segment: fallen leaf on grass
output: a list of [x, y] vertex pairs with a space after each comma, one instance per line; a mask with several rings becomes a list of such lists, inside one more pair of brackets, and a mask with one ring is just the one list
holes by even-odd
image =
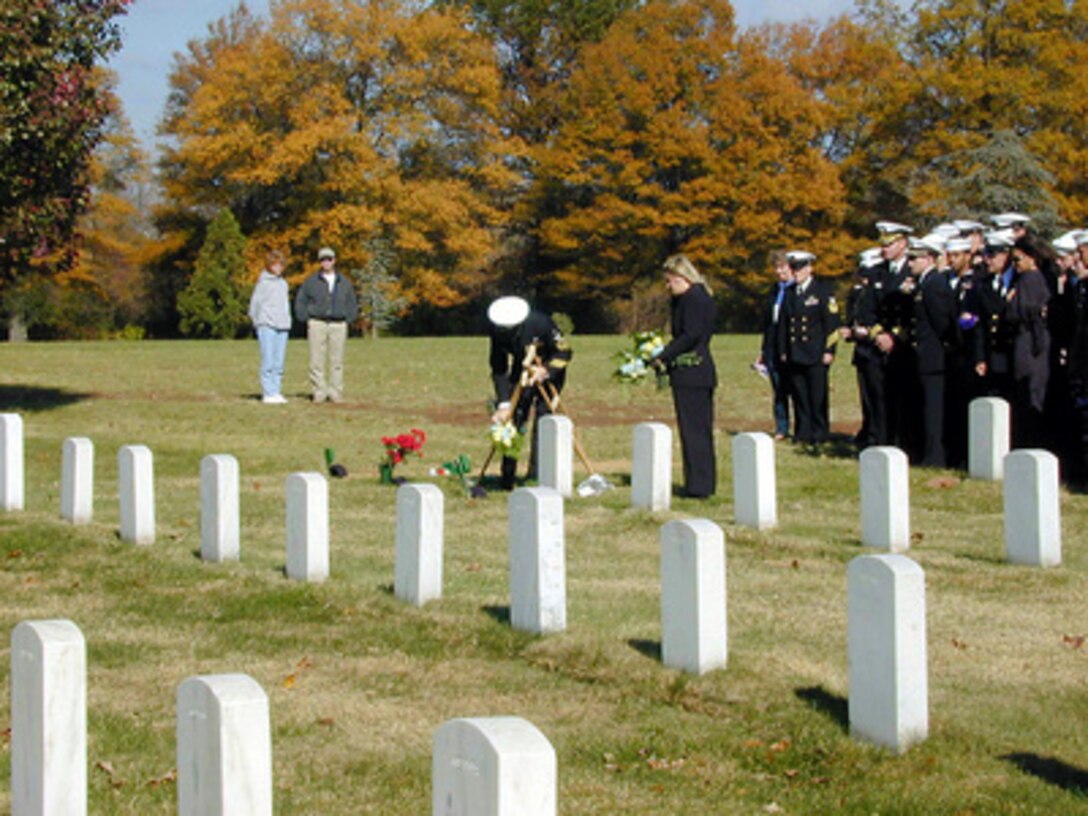
[[284, 688], [289, 689], [294, 688], [297, 682], [298, 677], [301, 672], [312, 667], [312, 662], [307, 656], [303, 656], [297, 663], [294, 671], [285, 677], [282, 684]]
[[1064, 644], [1075, 650], [1081, 648], [1084, 644], [1086, 639], [1086, 635], [1078, 635], [1074, 636], [1068, 635], [1063, 635], [1062, 640], [1063, 644]]
[[793, 569], [799, 569], [800, 563], [799, 565], [799, 560], [795, 559], [791, 561], [790, 566]]
[[9, 559], [13, 559], [18, 558], [24, 555], [24, 552], [21, 550], [13, 550], [8, 552], [7, 556]]
[[328, 727], [332, 728], [335, 724], [335, 719], [330, 717], [317, 719], [317, 723], [322, 726]]
[[763, 741], [756, 739], [749, 739], [742, 744], [746, 748], [758, 748], [764, 745]]
[[651, 756], [646, 761], [647, 767], [656, 770], [676, 770], [684, 766], [686, 760], [682, 757], [672, 760]]
[[11, 728], [9, 727], [0, 732], [0, 738], [2, 738], [3, 742], [6, 743], [10, 742], [11, 736]]
[[468, 572], [479, 572], [481, 569], [481, 563], [473, 563], [466, 566], [465, 571]]
[[912, 542], [920, 542], [924, 540], [925, 534], [922, 532], [916, 532], [911, 535]]
[[955, 638], [952, 638], [951, 643], [954, 648], [961, 650], [965, 650], [969, 647], [966, 643]]
[[949, 489], [958, 486], [961, 482], [960, 478], [952, 476], [938, 476], [927, 481], [924, 486], [937, 489]]
[[787, 737], [770, 745], [769, 747], [772, 752], [785, 752], [790, 746], [790, 741]]
[[792, 779], [797, 777], [801, 772], [797, 769], [788, 769], [782, 773], [787, 778]]
[[113, 788], [118, 789], [125, 785], [125, 781], [116, 777], [116, 772], [112, 765], [109, 761], [97, 761], [95, 767], [105, 773], [109, 779], [109, 783]]
[[771, 802], [763, 808], [765, 813], [775, 814], [783, 812], [783, 810], [781, 806], [774, 802]]
[[151, 779], [147, 781], [147, 786], [152, 788], [175, 783], [177, 779], [177, 769], [175, 768], [160, 777]]

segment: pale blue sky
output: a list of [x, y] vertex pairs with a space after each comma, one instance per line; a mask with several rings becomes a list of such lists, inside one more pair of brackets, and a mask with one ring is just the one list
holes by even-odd
[[[238, 0], [135, 0], [127, 14], [120, 19], [123, 35], [123, 48], [109, 63], [119, 76], [119, 92], [127, 115], [141, 141], [150, 149], [155, 141], [155, 126], [163, 112], [168, 91], [168, 75], [173, 65], [174, 54], [183, 51], [190, 40], [205, 37], [210, 23], [226, 15], [238, 5]], [[825, 20], [853, 8], [853, 0], [734, 0], [738, 23], [745, 26], [771, 21], [790, 21], [807, 17]], [[266, 14], [270, 0], [247, 0], [247, 7], [256, 14]]]

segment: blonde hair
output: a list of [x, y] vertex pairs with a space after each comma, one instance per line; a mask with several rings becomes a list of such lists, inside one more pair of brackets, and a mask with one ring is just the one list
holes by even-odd
[[708, 294], [712, 294], [711, 288], [704, 277], [698, 271], [690, 260], [683, 253], [667, 257], [663, 265], [665, 272], [683, 278], [693, 285], [699, 284], [705, 288]]
[[265, 262], [267, 266], [271, 266], [277, 263], [284, 264], [286, 261], [286, 256], [281, 250], [272, 250], [267, 252], [265, 258]]

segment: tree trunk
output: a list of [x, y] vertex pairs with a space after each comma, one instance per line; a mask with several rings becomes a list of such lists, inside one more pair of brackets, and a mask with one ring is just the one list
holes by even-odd
[[7, 326], [8, 336], [8, 342], [17, 343], [27, 342], [28, 338], [27, 327], [21, 315], [15, 314], [9, 315]]

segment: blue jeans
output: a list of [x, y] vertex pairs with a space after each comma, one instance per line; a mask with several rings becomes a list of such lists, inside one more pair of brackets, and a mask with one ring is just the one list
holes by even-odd
[[280, 395], [285, 356], [289, 331], [277, 329], [266, 326], [258, 326], [257, 331], [260, 353], [260, 382], [263, 396], [273, 396]]
[[775, 424], [775, 433], [786, 437], [789, 433], [789, 387], [788, 378], [783, 375], [780, 365], [767, 364], [768, 375], [773, 391], [773, 405]]

